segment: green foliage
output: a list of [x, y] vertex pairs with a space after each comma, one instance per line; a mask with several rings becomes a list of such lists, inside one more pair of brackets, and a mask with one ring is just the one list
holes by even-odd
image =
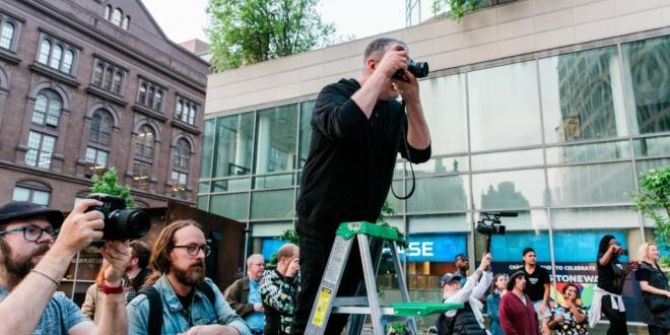
[[316, 9], [319, 0], [209, 0], [208, 13], [210, 17], [210, 26], [209, 30], [213, 70], [217, 72], [249, 64], [253, 64], [310, 50], [314, 48], [329, 45], [336, 41], [334, 25], [323, 23]]
[[460, 21], [463, 17], [466, 14], [477, 9], [481, 1], [482, 0], [433, 0], [432, 7], [433, 13], [436, 14], [442, 11], [445, 5], [449, 6], [452, 19], [456, 21]]
[[115, 168], [111, 168], [100, 177], [96, 175], [93, 178], [93, 184], [91, 188], [91, 193], [103, 193], [120, 197], [124, 199], [126, 204], [126, 207], [131, 208], [135, 207], [135, 205], [129, 189], [125, 186], [121, 186], [117, 184], [118, 176], [117, 172]]
[[649, 170], [640, 180], [641, 192], [633, 195], [635, 209], [654, 220], [657, 228], [657, 234], [666, 244], [670, 244], [670, 167], [663, 170]]

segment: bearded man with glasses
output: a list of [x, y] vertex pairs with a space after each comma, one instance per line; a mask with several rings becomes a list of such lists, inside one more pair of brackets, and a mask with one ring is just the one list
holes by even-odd
[[145, 288], [127, 305], [128, 323], [128, 334], [138, 335], [151, 334], [199, 334], [250, 335], [250, 331], [246, 324], [230, 306], [217, 286], [205, 274], [205, 258], [211, 252], [201, 226], [193, 220], [179, 220], [167, 225], [161, 232], [156, 240], [151, 254], [150, 265], [154, 270], [145, 283]]
[[10, 202], [0, 208], [0, 334], [52, 334], [56, 335], [101, 334], [125, 334], [127, 330], [124, 295], [121, 280], [130, 260], [130, 250], [127, 242], [106, 242], [100, 253], [110, 264], [104, 274], [104, 281], [101, 288], [104, 293], [100, 304], [101, 318], [98, 325], [83, 315], [76, 304], [62, 293], [56, 291], [72, 259], [77, 252], [103, 237], [104, 218], [102, 213], [95, 211], [87, 211], [90, 207], [103, 205], [99, 201], [90, 199], [80, 201], [64, 221], [62, 212], [27, 202]]

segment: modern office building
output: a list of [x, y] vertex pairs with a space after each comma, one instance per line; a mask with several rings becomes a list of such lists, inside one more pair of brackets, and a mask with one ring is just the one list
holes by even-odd
[[92, 177], [112, 167], [117, 168], [120, 184], [130, 186], [137, 204], [146, 207], [162, 207], [169, 198], [184, 203], [194, 203], [198, 177], [206, 79], [209, 69], [208, 63], [168, 39], [139, 0], [81, 1], [39, 0], [9, 0], [0, 2], [0, 174], [0, 203], [12, 200], [27, 200], [64, 210], [70, 210], [75, 200], [88, 194]]
[[[430, 62], [431, 74], [420, 82], [423, 107], [431, 130], [433, 159], [412, 167], [399, 158], [393, 188], [401, 195], [416, 184], [416, 193], [406, 202], [387, 197], [396, 214], [385, 219], [408, 235], [411, 247], [406, 251], [411, 291], [418, 297], [424, 292], [437, 292], [437, 276], [453, 269], [452, 262], [456, 253], [465, 252], [474, 260], [480, 259], [486, 241], [474, 231], [478, 221], [489, 211], [516, 211], [519, 217], [502, 217], [508, 234], [493, 236], [492, 248], [496, 272], [510, 271], [521, 265], [521, 249], [534, 246], [540, 263], [550, 269], [557, 289], [567, 282], [582, 283], [584, 300], [589, 305], [593, 288], [597, 245], [603, 235], [612, 234], [634, 254], [640, 243], [653, 239], [653, 222], [633, 210], [630, 194], [639, 190], [639, 177], [651, 168], [670, 167], [670, 3], [664, 1], [582, 0], [576, 1], [520, 0], [470, 13], [459, 23], [446, 19], [437, 19], [386, 34], [407, 41], [412, 58]], [[313, 102], [322, 86], [343, 78], [357, 78], [363, 66], [363, 49], [375, 37], [371, 37], [209, 76], [198, 207], [248, 223], [250, 253], [275, 249], [274, 236], [293, 227], [301, 170], [308, 153]], [[639, 320], [639, 306], [635, 306], [634, 282], [626, 289], [630, 320]], [[358, 166], [350, 166], [350, 174], [357, 173]]]

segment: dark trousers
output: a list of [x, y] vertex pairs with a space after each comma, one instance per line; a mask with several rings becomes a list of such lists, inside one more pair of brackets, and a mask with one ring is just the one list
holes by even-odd
[[[293, 321], [293, 334], [303, 334], [307, 324], [312, 308], [330, 253], [335, 237], [319, 238], [304, 235], [300, 235], [300, 254], [301, 288], [297, 299], [297, 303]], [[353, 296], [363, 279], [359, 248], [358, 243], [354, 243], [345, 269], [337, 295], [342, 296]], [[331, 314], [326, 328], [325, 335], [339, 335], [347, 323], [349, 315], [339, 314]], [[374, 250], [380, 250], [381, 243], [372, 243]], [[373, 259], [375, 259], [376, 252], [372, 251]]]
[[649, 335], [667, 335], [670, 333], [670, 329], [666, 328], [659, 327], [651, 325], [648, 325], [648, 329]]
[[626, 312], [621, 312], [612, 308], [611, 297], [609, 296], [603, 296], [602, 299], [602, 311], [610, 322], [610, 325], [607, 332], [607, 335], [628, 335], [626, 323]]

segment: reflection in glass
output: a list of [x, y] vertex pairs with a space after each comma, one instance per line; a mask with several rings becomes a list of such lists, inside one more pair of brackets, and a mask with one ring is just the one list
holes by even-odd
[[295, 173], [289, 173], [287, 174], [282, 174], [262, 176], [254, 178], [254, 189], [263, 189], [280, 188], [284, 188], [292, 186], [296, 184]]
[[619, 58], [616, 47], [609, 47], [546, 58], [539, 61], [540, 72], [545, 135], [547, 143], [564, 142], [619, 137], [627, 135], [626, 126], [625, 110], [621, 85], [621, 70]]
[[[507, 231], [505, 235], [492, 235], [491, 246], [492, 253], [496, 259], [496, 262], [521, 264], [523, 248], [530, 247], [535, 249], [538, 262], [545, 263], [549, 263], [550, 259], [548, 226], [548, 218], [545, 210], [533, 210], [529, 211], [518, 211], [518, 217], [501, 217], [501, 223], [506, 226]], [[475, 255], [481, 255], [486, 245], [486, 235], [475, 234]], [[499, 264], [497, 269], [494, 264], [494, 272], [509, 272], [509, 269], [500, 268], [500, 266], [505, 267], [505, 264]]]
[[661, 170], [659, 169], [664, 169], [670, 166], [670, 158], [664, 158], [666, 159], [643, 160], [637, 161], [637, 168], [638, 178], [640, 178], [652, 169]]
[[197, 208], [204, 211], [208, 211], [209, 207], [208, 209], [209, 196], [201, 196], [197, 198]]
[[631, 104], [630, 110], [634, 110], [634, 115], [630, 120], [634, 134], [643, 134], [670, 131], [670, 37], [666, 36], [623, 44], [622, 48], [626, 63], [627, 78], [630, 82], [626, 86]]
[[[390, 189], [387, 196], [386, 203], [392, 209], [394, 214], [399, 214], [404, 212], [403, 201], [396, 198]], [[403, 182], [400, 180], [393, 180], [392, 187], [396, 194], [402, 197], [402, 196], [406, 195], [406, 191], [403, 187]]]
[[470, 112], [471, 142], [471, 151], [477, 151], [542, 144], [536, 66], [534, 61], [529, 61], [475, 71], [468, 74], [468, 85]]
[[588, 208], [560, 209], [552, 209], [551, 213], [552, 227], [555, 231], [559, 230], [582, 229], [586, 227], [590, 229], [601, 229], [631, 227], [638, 227], [639, 225], [637, 214], [632, 207], [624, 206], [616, 207]]
[[294, 214], [294, 190], [284, 190], [280, 191], [253, 192], [252, 196], [252, 202], [251, 219], [266, 219], [291, 218]]
[[[435, 175], [456, 174], [468, 171], [468, 161], [466, 156], [458, 156], [456, 157], [447, 157], [433, 158], [424, 163], [416, 165], [413, 165], [416, 177]], [[407, 177], [412, 176], [409, 167], [408, 167], [406, 171]]]
[[217, 119], [216, 150], [214, 160], [214, 177], [220, 177], [251, 174], [252, 165], [254, 132], [253, 125], [253, 113], [246, 113], [237, 115], [224, 117]]
[[219, 215], [237, 220], [241, 220], [243, 221], [248, 219], [249, 199], [249, 193], [236, 193], [238, 194], [214, 195], [210, 196], [210, 212]]
[[251, 178], [237, 178], [233, 179], [230, 179], [214, 181], [212, 183], [212, 193], [220, 192], [235, 191], [249, 190], [251, 187]]
[[579, 163], [581, 162], [602, 161], [610, 160], [631, 159], [631, 154], [630, 146], [628, 141], [617, 141], [619, 142], [596, 143], [577, 145], [573, 145], [557, 147], [550, 147], [546, 149], [548, 164]]
[[632, 200], [626, 195], [634, 190], [632, 167], [631, 162], [618, 163], [552, 168], [548, 169], [548, 179], [552, 206], [565, 206], [595, 204], [628, 203]]
[[531, 206], [540, 206], [544, 205], [544, 197], [545, 187], [543, 170], [536, 169], [528, 170], [479, 174], [473, 174], [473, 196], [475, 204], [475, 209], [491, 210], [498, 209], [506, 209], [527, 208]]
[[541, 165], [543, 164], [543, 157], [541, 149], [533, 149], [531, 150], [521, 150], [497, 153], [473, 155], [472, 158], [472, 170], [475, 171], [482, 170], [501, 169], [519, 167], [523, 167]]
[[657, 137], [645, 138], [639, 139], [634, 141], [635, 155], [637, 157], [649, 157], [666, 156], [670, 156], [670, 137]]
[[[465, 211], [467, 208], [467, 195], [468, 183], [467, 176], [463, 175], [458, 175], [454, 176], [416, 179], [416, 191], [413, 196], [407, 200], [408, 212], [423, 212], [446, 211]], [[411, 180], [407, 180], [407, 190], [411, 185]]]
[[433, 155], [440, 155], [447, 154], [462, 153], [467, 151], [467, 122], [465, 102], [465, 75], [461, 74], [434, 78], [427, 80], [420, 81], [420, 92], [422, 105], [426, 120], [432, 129], [435, 129], [431, 133], [431, 147]]
[[299, 168], [304, 167], [309, 151], [311, 140], [311, 122], [315, 101], [307, 101], [300, 104], [301, 113], [300, 116], [300, 132], [299, 153], [300, 155], [299, 160]]
[[273, 172], [290, 171], [296, 168], [296, 149], [297, 145], [296, 136], [298, 116], [297, 104], [292, 104], [268, 109], [258, 112], [257, 132], [258, 132], [257, 140], [256, 165], [256, 173], [261, 174]]
[[431, 233], [440, 232], [466, 232], [470, 230], [470, 225], [467, 219], [467, 215], [464, 213], [458, 213], [454, 214], [409, 216], [409, 234]]

